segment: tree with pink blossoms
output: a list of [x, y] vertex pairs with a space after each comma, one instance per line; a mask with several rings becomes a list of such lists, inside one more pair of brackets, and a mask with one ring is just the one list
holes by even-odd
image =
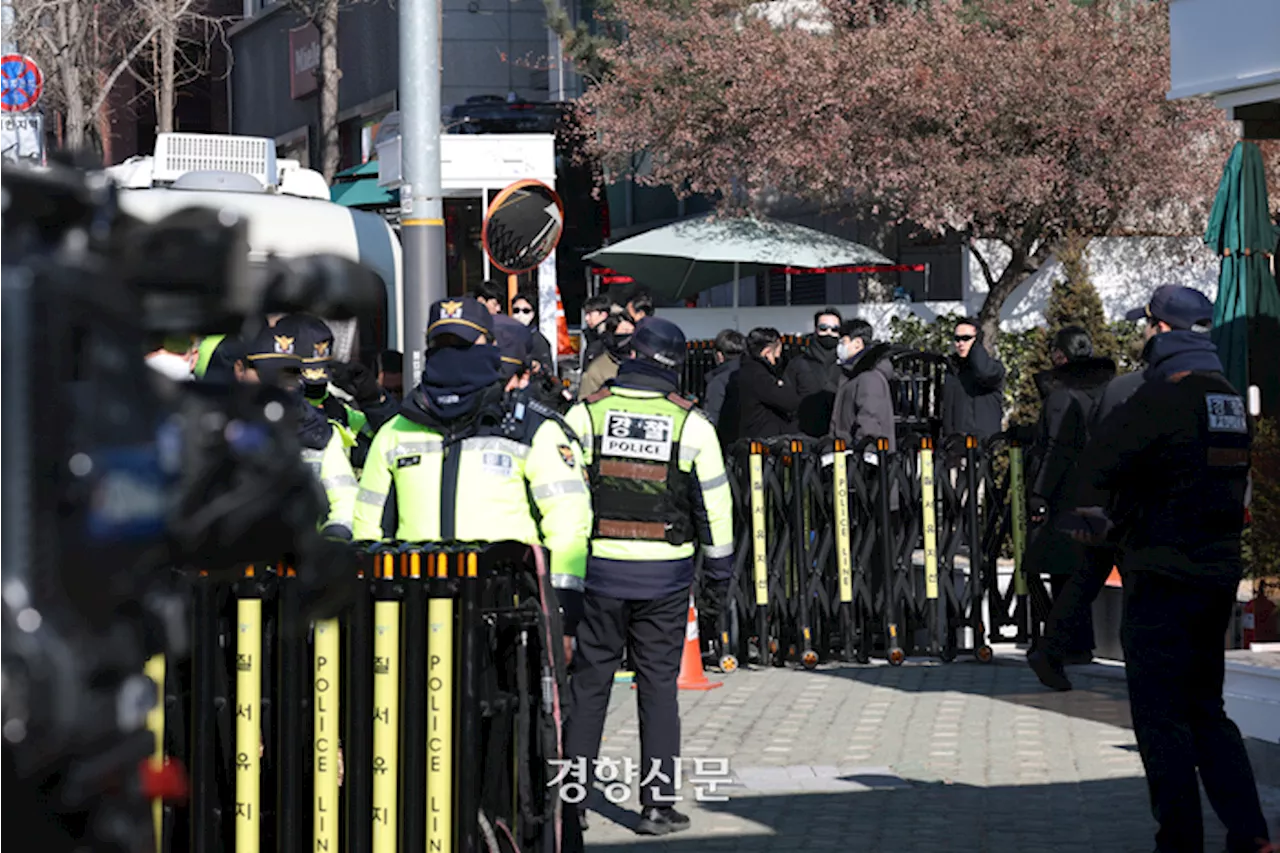
[[[989, 291], [979, 317], [989, 342], [995, 342], [1001, 305], [1055, 250], [1067, 234], [1166, 233], [1174, 222], [1194, 234], [1201, 226], [1236, 131], [1224, 114], [1205, 101], [1168, 101], [1168, 3], [1127, 0], [946, 0], [909, 4], [878, 0], [850, 0], [812, 6], [803, 26], [779, 22], [768, 10], [778, 4], [709, 0], [615, 0], [614, 11], [625, 27], [626, 40], [602, 52], [609, 72], [582, 100], [595, 152], [607, 165], [624, 168], [638, 152], [648, 152], [653, 166], [641, 181], [719, 197], [726, 208], [763, 210], [779, 198], [796, 198], [913, 222], [932, 230], [956, 229], [968, 234]], [[976, 250], [977, 238], [1003, 243], [1007, 264]]]

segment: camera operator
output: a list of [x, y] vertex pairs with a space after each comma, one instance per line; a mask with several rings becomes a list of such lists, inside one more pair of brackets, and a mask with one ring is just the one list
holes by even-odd
[[[1203, 826], [1198, 776], [1226, 829], [1228, 853], [1253, 853], [1267, 847], [1268, 828], [1261, 810], [1252, 769], [1237, 726], [1225, 715], [1223, 703], [1224, 639], [1242, 570], [1241, 541], [1250, 462], [1251, 428], [1244, 400], [1224, 376], [1218, 353], [1208, 334], [1214, 306], [1204, 295], [1187, 287], [1166, 286], [1156, 289], [1148, 305], [1136, 311], [1157, 333], [1147, 342], [1145, 383], [1098, 427], [1081, 458], [1081, 499], [1066, 528], [1079, 540], [1094, 543], [1107, 537], [1119, 545], [1126, 593], [1121, 634], [1134, 730], [1148, 780], [1159, 851], [1203, 850]], [[1103, 508], [1105, 494], [1111, 496], [1110, 512]]]
[[[321, 318], [299, 313], [286, 316], [277, 322], [273, 329], [276, 335], [292, 338], [297, 352], [302, 361], [302, 386], [305, 399], [345, 433], [352, 468], [358, 472], [363, 466], [373, 437], [381, 426], [396, 414], [396, 402], [377, 383], [375, 374], [360, 363], [333, 363], [334, 337], [329, 327]], [[349, 405], [331, 393], [330, 383], [350, 396], [356, 405]]]
[[327, 419], [321, 411], [302, 399], [302, 377], [304, 362], [296, 353], [296, 340], [282, 334], [278, 323], [275, 328], [266, 328], [244, 348], [243, 356], [235, 365], [237, 379], [243, 382], [268, 384], [296, 395], [299, 416], [298, 435], [303, 461], [307, 463], [324, 489], [329, 507], [327, 516], [320, 524], [323, 534], [330, 538], [350, 540], [357, 489], [357, 483], [347, 457], [347, 450], [342, 431]]

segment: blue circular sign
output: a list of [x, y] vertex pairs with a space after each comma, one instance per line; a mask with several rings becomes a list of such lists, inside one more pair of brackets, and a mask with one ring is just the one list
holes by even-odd
[[31, 109], [39, 102], [43, 89], [43, 76], [36, 62], [26, 55], [8, 54], [0, 58], [0, 112], [24, 112]]

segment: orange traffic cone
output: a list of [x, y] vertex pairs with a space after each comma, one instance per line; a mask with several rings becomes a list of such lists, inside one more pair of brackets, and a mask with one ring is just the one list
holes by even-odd
[[1122, 587], [1122, 579], [1117, 566], [1114, 566], [1105, 583], [1106, 587]]
[[[682, 655], [681, 667], [677, 683], [679, 689], [698, 690], [709, 690], [723, 686], [723, 682], [710, 682], [705, 676], [702, 665], [701, 650], [696, 608], [691, 594], [688, 614], [689, 616], [686, 628], [686, 638]], [[632, 690], [638, 689], [638, 684], [632, 683]]]
[[575, 339], [570, 335], [559, 289], [558, 283], [555, 290], [556, 302], [556, 310], [555, 314], [557, 338], [557, 355], [560, 356], [577, 354]]
[[724, 682], [709, 682], [703, 670], [697, 613], [692, 594], [690, 598], [686, 636], [678, 682], [679, 689], [696, 690], [709, 690], [722, 686]]

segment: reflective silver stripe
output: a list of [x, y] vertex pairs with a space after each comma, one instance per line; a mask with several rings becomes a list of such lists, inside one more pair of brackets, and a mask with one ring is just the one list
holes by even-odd
[[356, 488], [358, 484], [354, 477], [348, 474], [340, 474], [338, 475], [321, 479], [321, 483], [326, 490], [345, 488]]
[[729, 544], [703, 546], [703, 554], [705, 558], [712, 559], [723, 558], [732, 556], [733, 552], [733, 546], [730, 542]]
[[585, 579], [581, 577], [564, 574], [552, 574], [551, 579], [553, 588], [560, 589], [564, 589], [581, 592], [585, 592]]
[[539, 485], [532, 488], [532, 494], [535, 499], [539, 500], [560, 495], [586, 493], [586, 487], [580, 478]]
[[438, 441], [415, 441], [403, 442], [387, 451], [386, 458], [389, 465], [394, 465], [396, 459], [407, 456], [430, 453], [438, 453], [442, 452], [443, 442]]
[[527, 458], [529, 451], [528, 446], [512, 440], [500, 437], [475, 437], [466, 439], [462, 443], [464, 450], [497, 451], [507, 453], [518, 458]]
[[701, 481], [701, 486], [704, 491], [708, 491], [728, 484], [728, 479], [727, 472], [705, 481]]
[[680, 463], [693, 463], [701, 452], [701, 448], [696, 447], [692, 447], [682, 444], [680, 450], [679, 459]]
[[380, 507], [384, 506], [386, 502], [386, 495], [369, 489], [360, 489], [357, 494], [357, 501]]
[[319, 462], [322, 460], [324, 451], [321, 449], [303, 448], [301, 451], [301, 459], [305, 462]]

